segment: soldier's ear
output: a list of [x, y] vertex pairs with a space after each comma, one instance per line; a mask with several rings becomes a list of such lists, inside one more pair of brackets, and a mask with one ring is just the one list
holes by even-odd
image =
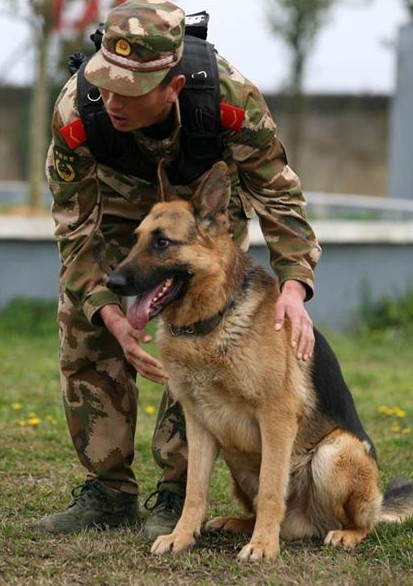
[[227, 211], [230, 195], [230, 187], [231, 185], [227, 165], [222, 160], [213, 165], [211, 169], [201, 182], [192, 199], [192, 203], [197, 220], [206, 226], [219, 220], [220, 216]]
[[158, 189], [159, 200], [164, 202], [173, 200], [178, 199], [178, 197], [170, 182], [169, 178], [166, 171], [165, 163], [164, 159], [161, 159], [158, 165], [157, 171]]
[[167, 102], [172, 103], [176, 102], [180, 93], [184, 86], [186, 81], [185, 75], [181, 74], [173, 77], [172, 78], [167, 87]]

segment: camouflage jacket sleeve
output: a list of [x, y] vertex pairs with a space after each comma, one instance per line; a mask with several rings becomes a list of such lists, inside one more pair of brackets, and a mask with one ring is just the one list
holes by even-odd
[[221, 98], [226, 102], [245, 111], [242, 122], [236, 130], [227, 132], [225, 139], [240, 177], [241, 186], [248, 203], [257, 214], [265, 240], [269, 249], [271, 265], [281, 284], [289, 279], [298, 280], [306, 286], [308, 300], [313, 292], [313, 270], [319, 258], [321, 250], [314, 233], [307, 220], [305, 208], [306, 203], [300, 185], [299, 178], [288, 165], [284, 148], [277, 136], [275, 123], [261, 94], [254, 85], [245, 78], [223, 58], [218, 57], [221, 83]]
[[53, 197], [52, 213], [55, 224], [55, 236], [57, 241], [62, 264], [61, 273], [61, 285], [77, 307], [82, 310], [91, 323], [97, 310], [107, 304], [120, 304], [120, 299], [105, 287], [105, 275], [108, 271], [108, 267], [101, 266], [104, 256], [96, 253], [106, 245], [100, 230], [102, 215], [102, 206], [100, 188], [97, 176], [96, 162], [85, 145], [70, 149], [59, 130], [79, 117], [75, 105], [76, 78], [71, 78], [62, 91], [56, 103], [52, 121], [52, 141], [48, 152], [46, 164], [46, 174]]

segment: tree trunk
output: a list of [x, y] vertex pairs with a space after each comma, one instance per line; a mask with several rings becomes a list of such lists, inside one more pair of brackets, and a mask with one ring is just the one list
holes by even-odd
[[295, 51], [293, 58], [292, 71], [291, 93], [289, 99], [289, 114], [288, 147], [289, 157], [295, 170], [299, 172], [301, 165], [301, 146], [304, 133], [305, 117], [305, 97], [302, 90], [303, 80], [303, 74], [305, 63], [305, 56], [304, 51], [296, 44]]
[[39, 211], [43, 206], [44, 165], [46, 150], [46, 134], [48, 110], [49, 90], [49, 83], [47, 67], [48, 55], [48, 39], [49, 35], [44, 33], [44, 27], [39, 27], [36, 31], [36, 50], [37, 58], [36, 75], [32, 94], [30, 124], [29, 141], [29, 187], [28, 202], [29, 206], [33, 212]]

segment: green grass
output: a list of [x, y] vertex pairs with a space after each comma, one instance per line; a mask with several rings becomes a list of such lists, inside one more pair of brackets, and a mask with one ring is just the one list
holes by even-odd
[[[57, 362], [58, 348], [54, 306], [28, 301], [13, 304], [0, 313], [1, 409], [0, 493], [1, 497], [0, 580], [1, 585], [137, 585], [227, 585], [231, 584], [294, 585], [362, 585], [369, 584], [406, 586], [413, 583], [413, 520], [400, 525], [379, 525], [370, 537], [352, 553], [324, 547], [319, 540], [282, 543], [282, 553], [275, 563], [239, 564], [234, 557], [245, 542], [245, 538], [204, 533], [193, 551], [182, 556], [152, 557], [149, 552], [150, 544], [139, 531], [115, 530], [101, 533], [89, 532], [73, 536], [57, 537], [38, 534], [35, 530], [35, 521], [48, 512], [62, 510], [70, 501], [70, 489], [84, 480], [84, 471], [78, 463], [67, 431], [61, 404]], [[345, 376], [352, 389], [363, 421], [378, 450], [381, 472], [381, 488], [396, 475], [413, 476], [413, 329], [412, 325], [402, 328], [344, 336], [336, 334], [327, 336], [340, 359]], [[151, 457], [150, 442], [162, 387], [139, 380], [140, 398], [135, 466], [140, 483], [140, 503], [154, 489], [159, 473]], [[228, 474], [223, 463], [218, 461], [212, 481], [209, 515], [230, 513], [234, 508], [228, 487]], [[387, 412], [378, 411], [383, 405], [388, 408]]]

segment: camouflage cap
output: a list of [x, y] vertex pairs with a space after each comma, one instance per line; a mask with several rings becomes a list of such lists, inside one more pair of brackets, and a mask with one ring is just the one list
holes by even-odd
[[118, 94], [128, 96], [138, 96], [146, 94], [157, 86], [171, 69], [180, 61], [183, 51], [183, 38], [185, 26], [185, 13], [172, 3], [155, 0], [129, 0], [112, 9], [108, 14], [105, 24], [101, 48], [89, 61], [85, 70], [85, 76], [90, 83]]

